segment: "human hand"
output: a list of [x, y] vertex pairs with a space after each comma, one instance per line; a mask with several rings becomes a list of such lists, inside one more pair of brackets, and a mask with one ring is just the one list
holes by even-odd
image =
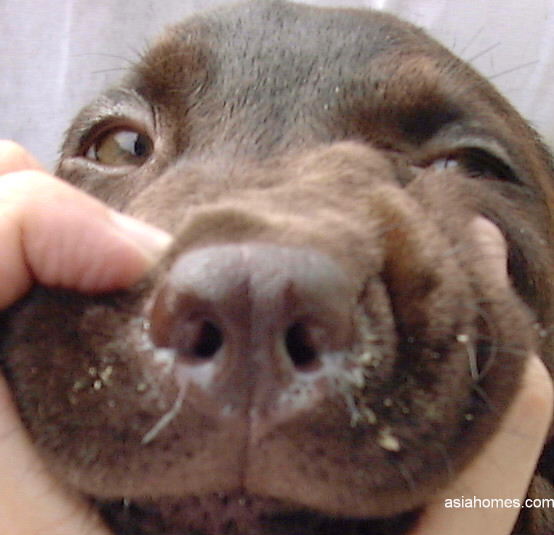
[[466, 535], [471, 534], [510, 535], [520, 511], [517, 507], [495, 507], [453, 508], [446, 507], [447, 500], [459, 499], [463, 496], [470, 499], [491, 500], [503, 500], [506, 504], [515, 500], [523, 502], [547, 433], [552, 416], [553, 396], [552, 381], [542, 362], [536, 355], [531, 355], [528, 361], [520, 391], [505, 417], [498, 432], [479, 454], [456, 479], [433, 502], [425, 511], [417, 528], [412, 535]]
[[[171, 240], [165, 233], [115, 213], [101, 203], [62, 181], [42, 171], [38, 163], [20, 147], [10, 142], [0, 142], [0, 241], [2, 248], [0, 259], [0, 311], [24, 295], [34, 282], [90, 293], [94, 293], [126, 287], [139, 279]], [[85, 501], [53, 479], [39, 457], [17, 415], [6, 383], [0, 376], [0, 533], [7, 535], [108, 535], [94, 512]]]

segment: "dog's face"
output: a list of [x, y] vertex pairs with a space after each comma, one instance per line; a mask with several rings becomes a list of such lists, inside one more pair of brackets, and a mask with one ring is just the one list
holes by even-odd
[[[552, 317], [551, 169], [548, 157], [527, 126], [482, 78], [419, 31], [389, 16], [369, 11], [316, 9], [292, 4], [254, 2], [191, 19], [165, 33], [118, 88], [111, 89], [79, 115], [65, 143], [58, 174], [117, 208], [168, 230], [176, 241], [145, 282], [127, 292], [92, 298], [39, 288], [9, 313], [1, 358], [25, 422], [52, 469], [71, 486], [96, 500], [116, 533], [172, 534], [401, 533], [419, 508], [466, 464], [496, 429], [517, 388], [525, 356], [533, 346], [548, 354], [549, 336], [538, 337], [535, 321], [549, 327]], [[500, 230], [507, 244], [505, 256], [485, 262], [482, 234]], [[511, 286], [491, 276], [491, 265], [509, 270]]]

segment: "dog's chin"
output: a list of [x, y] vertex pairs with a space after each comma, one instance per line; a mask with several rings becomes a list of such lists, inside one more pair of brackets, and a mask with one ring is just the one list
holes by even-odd
[[300, 509], [289, 504], [275, 499], [247, 494], [238, 491], [234, 493], [215, 493], [207, 495], [149, 500], [121, 500], [96, 503], [104, 518], [117, 535], [132, 533], [136, 535], [381, 535], [400, 535], [408, 533], [417, 522], [419, 511], [406, 512], [387, 518], [356, 519], [338, 517], [306, 509]]

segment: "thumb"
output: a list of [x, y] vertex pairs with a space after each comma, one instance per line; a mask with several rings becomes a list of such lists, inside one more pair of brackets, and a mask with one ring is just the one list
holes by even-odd
[[24, 170], [0, 176], [0, 242], [3, 246], [0, 261], [0, 280], [5, 281], [0, 290], [0, 309], [5, 308], [23, 295], [35, 280], [45, 285], [71, 289], [86, 293], [96, 293], [126, 287], [137, 281], [172, 240], [165, 232], [113, 211], [100, 202], [61, 180], [38, 170]]

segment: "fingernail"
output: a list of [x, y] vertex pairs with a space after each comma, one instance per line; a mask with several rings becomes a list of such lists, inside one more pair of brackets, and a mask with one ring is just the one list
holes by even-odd
[[123, 234], [126, 238], [131, 240], [148, 256], [154, 260], [160, 257], [167, 249], [173, 240], [172, 236], [164, 231], [151, 225], [121, 213], [111, 211], [110, 216], [112, 221], [115, 225]]

